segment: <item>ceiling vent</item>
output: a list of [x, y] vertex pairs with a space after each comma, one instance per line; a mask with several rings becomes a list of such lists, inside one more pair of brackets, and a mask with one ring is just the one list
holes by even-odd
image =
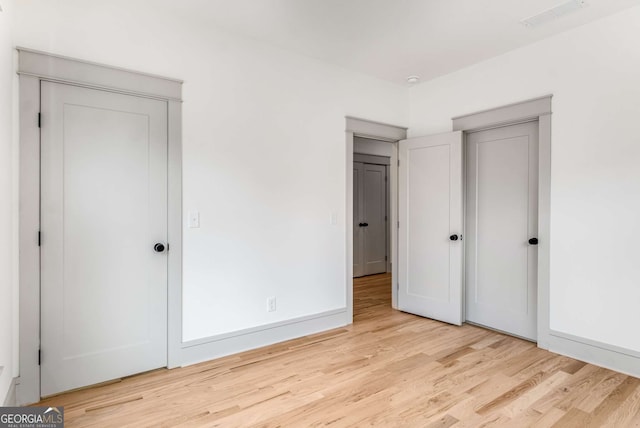
[[520, 23], [529, 28], [536, 27], [550, 22], [556, 19], [574, 12], [589, 5], [585, 0], [570, 0], [532, 16], [521, 20]]

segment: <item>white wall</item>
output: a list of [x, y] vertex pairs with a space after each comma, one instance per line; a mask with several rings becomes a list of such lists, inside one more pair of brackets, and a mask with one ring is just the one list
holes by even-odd
[[[201, 229], [184, 229], [184, 340], [191, 340], [341, 308], [346, 306], [345, 223], [345, 115], [403, 125], [408, 115], [406, 89], [197, 24], [181, 21], [152, 6], [153, 2], [116, 0], [107, 2], [26, 0], [17, 3], [16, 45], [142, 71], [184, 79], [183, 132], [184, 214], [196, 209], [200, 212]], [[269, 296], [277, 297], [277, 312], [268, 313], [266, 303]], [[338, 226], [330, 226], [330, 215], [337, 212]]]
[[640, 6], [412, 88], [410, 96], [410, 135], [415, 136], [450, 131], [452, 117], [553, 93], [551, 223], [551, 329], [640, 352], [640, 334], [636, 331], [640, 321], [640, 190], [640, 53]]
[[14, 244], [14, 230], [13, 226], [15, 205], [14, 201], [13, 162], [14, 158], [13, 147], [13, 124], [12, 120], [13, 106], [13, 81], [14, 71], [11, 29], [13, 8], [13, 2], [5, 0], [1, 0], [0, 4], [3, 10], [0, 14], [0, 366], [5, 366], [0, 376], [0, 405], [3, 404], [13, 378], [17, 375], [14, 363], [15, 340], [14, 305], [14, 265], [17, 261], [17, 256]]

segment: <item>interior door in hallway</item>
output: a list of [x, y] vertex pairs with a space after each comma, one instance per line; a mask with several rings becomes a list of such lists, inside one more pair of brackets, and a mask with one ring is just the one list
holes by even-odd
[[165, 366], [167, 361], [167, 103], [162, 101], [50, 82], [41, 82], [41, 160], [41, 395], [45, 396]]
[[463, 257], [462, 234], [463, 224], [462, 169], [462, 132], [444, 134], [413, 138], [399, 141], [399, 237], [398, 241], [399, 259], [398, 305], [400, 310], [458, 325], [462, 324], [462, 269]]
[[387, 204], [386, 189], [387, 183], [386, 166], [359, 162], [354, 162], [354, 219], [353, 223], [354, 237], [354, 277], [369, 275], [386, 272], [387, 266]]
[[466, 261], [466, 317], [469, 321], [533, 340], [537, 338], [537, 246], [538, 184], [538, 121], [467, 134]]

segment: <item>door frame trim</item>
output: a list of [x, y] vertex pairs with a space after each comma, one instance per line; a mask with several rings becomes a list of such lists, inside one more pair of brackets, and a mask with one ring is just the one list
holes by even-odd
[[354, 137], [360, 137], [383, 141], [393, 144], [391, 160], [388, 172], [390, 193], [391, 256], [392, 270], [392, 307], [397, 309], [397, 258], [398, 254], [397, 247], [397, 228], [392, 226], [398, 222], [398, 174], [397, 170], [398, 158], [398, 141], [407, 138], [407, 128], [399, 126], [346, 116], [345, 118], [346, 124], [346, 162], [345, 166], [346, 180], [345, 246], [346, 260], [346, 303], [347, 311], [346, 318], [348, 323], [353, 323], [353, 173], [354, 151]]
[[370, 164], [388, 166], [391, 164], [390, 156], [384, 156], [364, 154], [358, 153], [354, 153], [354, 162], [366, 163]]
[[170, 369], [181, 365], [180, 356], [182, 340], [182, 131], [182, 81], [150, 74], [143, 73], [18, 47], [20, 153], [19, 158], [19, 354], [19, 376], [16, 383], [17, 402], [22, 405], [38, 402], [40, 398], [40, 368], [39, 364], [40, 336], [40, 249], [38, 243], [38, 233], [40, 229], [40, 130], [38, 124], [38, 115], [40, 111], [40, 81], [48, 81], [161, 100], [167, 102], [168, 174], [168, 240], [171, 249], [168, 253], [168, 275], [167, 314], [168, 318], [167, 365]]
[[452, 130], [468, 133], [535, 120], [538, 120], [539, 140], [538, 208], [538, 260], [537, 345], [543, 349], [548, 349], [550, 341], [550, 302], [549, 298], [550, 286], [550, 218], [551, 168], [551, 128], [552, 102], [553, 94], [545, 96], [452, 118]]

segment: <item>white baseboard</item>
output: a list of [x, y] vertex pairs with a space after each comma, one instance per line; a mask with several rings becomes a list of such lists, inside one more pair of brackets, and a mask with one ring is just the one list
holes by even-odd
[[330, 311], [239, 331], [182, 343], [180, 353], [181, 365], [186, 366], [261, 347], [344, 326], [350, 323], [347, 319], [347, 312], [346, 308]]
[[16, 379], [13, 379], [13, 380], [10, 385], [9, 389], [5, 398], [2, 405], [4, 407], [14, 407], [17, 405], [16, 396]]
[[586, 362], [622, 373], [640, 378], [640, 353], [635, 351], [580, 337], [552, 330], [548, 338], [548, 350], [552, 352], [571, 357]]

